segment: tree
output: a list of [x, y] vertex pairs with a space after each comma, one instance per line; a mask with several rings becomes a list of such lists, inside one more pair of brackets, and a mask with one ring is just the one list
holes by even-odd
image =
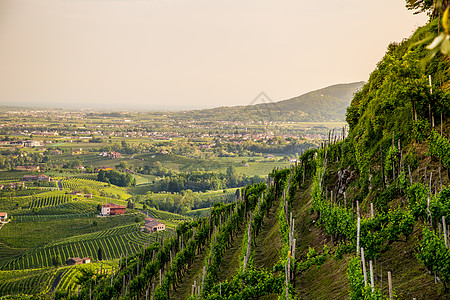
[[[433, 9], [436, 0], [406, 0], [406, 6], [408, 10], [415, 10], [414, 14], [425, 12], [429, 15], [433, 15], [435, 13], [435, 9]], [[447, 2], [446, 0], [442, 1], [442, 0], [438, 2]]]
[[127, 208], [129, 209], [133, 209], [135, 208], [135, 204], [131, 199], [129, 200], [128, 200], [127, 204]]
[[116, 164], [116, 168], [122, 169], [122, 170], [126, 169], [130, 169], [130, 167], [127, 161], [121, 161], [117, 166]]
[[227, 176], [230, 177], [232, 176], [237, 172], [235, 167], [232, 165], [230, 165], [227, 169]]
[[52, 259], [52, 265], [56, 267], [60, 266], [61, 264], [62, 266], [62, 261], [60, 255], [55, 255], [57, 256], [53, 256]]
[[103, 252], [101, 248], [98, 248], [97, 254], [97, 258], [99, 261], [103, 260]]

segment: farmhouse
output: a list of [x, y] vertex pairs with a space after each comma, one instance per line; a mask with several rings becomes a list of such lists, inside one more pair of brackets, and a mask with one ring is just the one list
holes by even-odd
[[66, 262], [67, 265], [76, 265], [83, 264], [83, 259], [82, 259], [78, 257], [73, 257], [75, 258], [69, 258]]
[[165, 224], [158, 221], [158, 220], [151, 218], [146, 218], [145, 221], [145, 229], [150, 232], [154, 232], [158, 231], [165, 230]]
[[106, 215], [114, 215], [125, 214], [126, 208], [126, 206], [122, 206], [114, 203], [110, 203], [102, 205], [101, 211], [101, 215], [105, 216]]
[[0, 212], [0, 222], [6, 222], [8, 217], [7, 213], [5, 212]]

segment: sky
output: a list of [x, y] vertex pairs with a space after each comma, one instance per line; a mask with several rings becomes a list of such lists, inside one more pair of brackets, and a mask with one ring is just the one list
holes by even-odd
[[0, 105], [51, 106], [65, 108], [141, 109], [146, 110], [196, 108], [241, 105], [250, 104], [260, 92], [264, 92], [274, 101], [288, 99], [329, 85], [367, 80], [391, 42], [398, 42], [410, 36], [416, 28], [425, 24], [428, 18], [424, 14], [416, 15], [406, 9], [404, 0], [309, 0], [46, 0], [0, 0]]

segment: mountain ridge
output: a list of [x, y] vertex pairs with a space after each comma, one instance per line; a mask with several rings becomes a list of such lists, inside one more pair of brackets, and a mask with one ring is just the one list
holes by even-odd
[[287, 99], [274, 102], [269, 99], [263, 92], [254, 100], [260, 100], [265, 102], [255, 104], [235, 106], [223, 106], [214, 108], [179, 112], [179, 114], [188, 115], [192, 117], [204, 118], [208, 116], [212, 117], [216, 120], [233, 121], [245, 120], [262, 121], [292, 121], [299, 122], [303, 121], [307, 122], [340, 121], [344, 121], [347, 107], [350, 105], [353, 95], [364, 85], [364, 81], [357, 82], [337, 84], [329, 86]]

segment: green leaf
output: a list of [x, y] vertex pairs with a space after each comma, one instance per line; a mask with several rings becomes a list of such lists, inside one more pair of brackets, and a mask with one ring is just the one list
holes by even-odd
[[441, 53], [445, 55], [446, 55], [450, 54], [450, 36], [446, 35], [442, 42], [441, 47]]
[[441, 34], [434, 38], [433, 42], [427, 46], [426, 45], [426, 49], [431, 50], [432, 50], [441, 44], [445, 37], [445, 35], [446, 34], [442, 33]]

